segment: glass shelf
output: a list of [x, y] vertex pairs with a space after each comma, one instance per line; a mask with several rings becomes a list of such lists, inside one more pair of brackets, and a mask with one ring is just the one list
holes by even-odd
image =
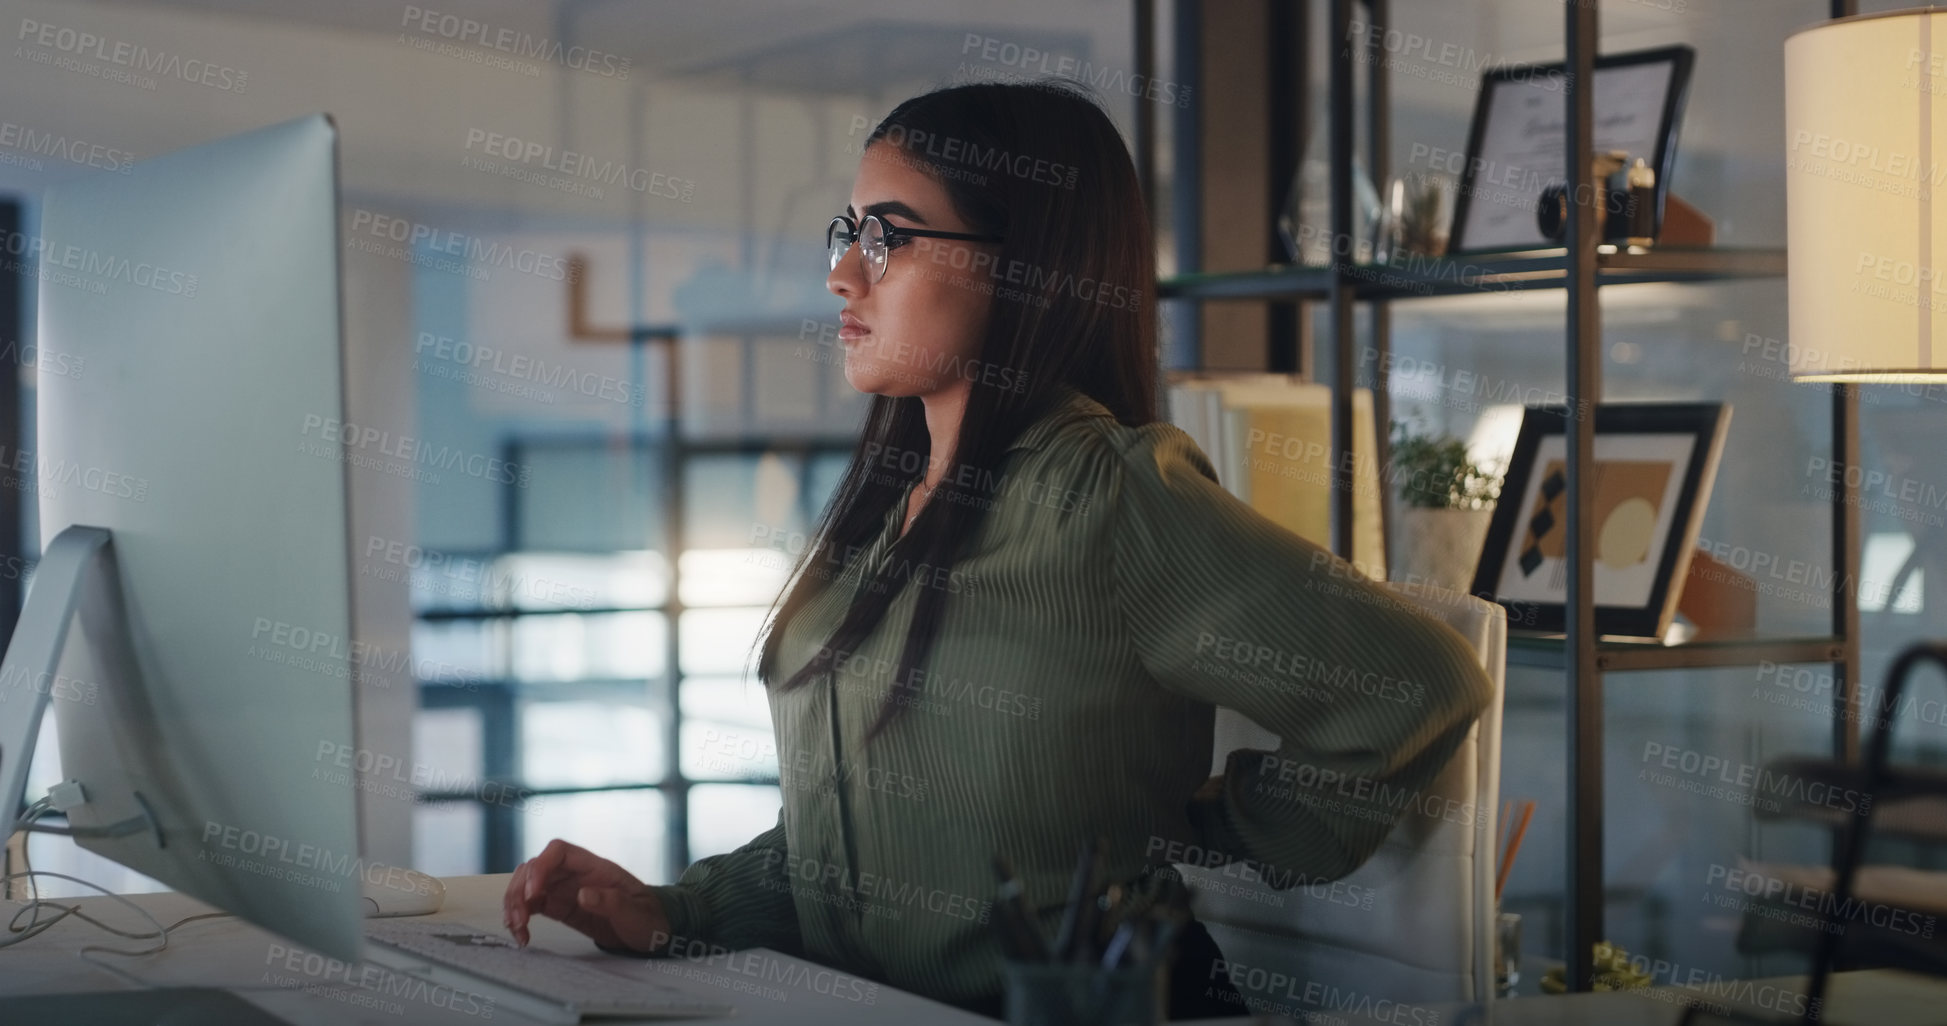
[[1330, 268], [1278, 265], [1263, 270], [1219, 272], [1197, 272], [1159, 279], [1159, 298], [1228, 299], [1309, 299], [1322, 300], [1328, 297], [1332, 279]]
[[[1384, 300], [1563, 288], [1567, 280], [1567, 254], [1564, 248], [1463, 254], [1441, 257], [1408, 257], [1391, 263], [1350, 265], [1344, 271], [1358, 299]], [[1786, 273], [1785, 250], [1773, 248], [1700, 248], [1664, 247], [1638, 252], [1598, 253], [1597, 285], [1615, 285], [1658, 282], [1686, 282], [1781, 277]], [[1160, 280], [1159, 295], [1163, 298], [1213, 299], [1324, 300], [1329, 298], [1334, 276], [1332, 268], [1282, 265], [1254, 271], [1190, 273]]]
[[[1596, 669], [1607, 672], [1669, 669], [1755, 666], [1764, 663], [1809, 663], [1834, 662], [1844, 657], [1844, 639], [1827, 635], [1771, 637], [1748, 635], [1721, 635], [1668, 644], [1653, 640], [1604, 636], [1596, 645]], [[1569, 657], [1564, 634], [1509, 630], [1508, 638], [1508, 665], [1564, 669]]]

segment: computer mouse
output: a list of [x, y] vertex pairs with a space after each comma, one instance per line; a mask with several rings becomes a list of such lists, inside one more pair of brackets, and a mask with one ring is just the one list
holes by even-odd
[[363, 895], [366, 901], [365, 916], [373, 917], [417, 916], [437, 912], [443, 905], [445, 890], [443, 883], [437, 878], [415, 870], [399, 867], [370, 864], [361, 873]]

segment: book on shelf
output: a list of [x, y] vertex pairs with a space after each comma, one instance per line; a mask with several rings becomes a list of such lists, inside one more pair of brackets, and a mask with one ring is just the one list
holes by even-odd
[[[1287, 374], [1210, 372], [1173, 376], [1167, 392], [1168, 415], [1205, 453], [1225, 489], [1277, 524], [1322, 547], [1331, 548], [1331, 388]], [[1371, 578], [1385, 579], [1385, 566], [1372, 392], [1361, 388], [1353, 396], [1353, 562]]]

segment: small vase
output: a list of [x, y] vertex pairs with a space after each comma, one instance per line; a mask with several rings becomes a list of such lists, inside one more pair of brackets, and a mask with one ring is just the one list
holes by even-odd
[[1331, 265], [1336, 247], [1338, 259], [1360, 264], [1372, 263], [1381, 214], [1380, 197], [1360, 158], [1355, 155], [1352, 170], [1353, 197], [1352, 238], [1334, 247], [1332, 243], [1330, 215], [1330, 169], [1326, 126], [1321, 125], [1313, 132], [1278, 217], [1277, 226], [1286, 251], [1294, 263], [1311, 267]]
[[1397, 582], [1418, 583], [1462, 593], [1468, 592], [1472, 585], [1479, 556], [1493, 513], [1492, 509], [1470, 510], [1403, 507], [1398, 509], [1393, 532], [1394, 551], [1390, 579]]

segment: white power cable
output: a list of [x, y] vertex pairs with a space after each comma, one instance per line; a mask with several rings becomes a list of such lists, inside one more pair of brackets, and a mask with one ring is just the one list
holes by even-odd
[[[152, 947], [132, 951], [98, 945], [83, 946], [77, 953], [79, 957], [145, 989], [153, 985], [89, 954], [96, 952], [141, 958], [167, 949], [171, 932], [188, 923], [200, 920], [231, 917], [232, 913], [214, 912], [187, 916], [165, 927], [146, 910], [126, 897], [94, 882], [54, 871], [34, 870], [23, 845], [23, 872], [0, 875], [0, 885], [15, 880], [26, 880], [30, 899], [17, 910], [4, 929], [13, 936], [0, 937], [0, 949], [33, 939], [71, 915], [104, 931], [126, 939], [157, 941]], [[155, 927], [154, 931], [137, 933], [121, 929], [84, 912], [79, 905], [65, 905], [41, 898], [36, 880], [41, 877], [64, 880], [92, 889], [126, 906]], [[56, 810], [51, 798], [44, 798], [28, 806], [18, 823], [17, 829], [24, 829], [35, 820]], [[231, 987], [230, 990], [279, 990], [283, 987]], [[59, 910], [59, 914], [43, 920], [40, 911], [45, 908]], [[32, 914], [27, 924], [21, 925], [21, 917]]]
[[[156, 941], [152, 947], [134, 951], [95, 945], [85, 946], [77, 952], [79, 956], [141, 986], [149, 985], [106, 963], [88, 957], [92, 951], [135, 957], [158, 953], [168, 946], [169, 932], [189, 922], [201, 919], [227, 917], [229, 913], [207, 913], [189, 916], [165, 927], [140, 905], [92, 881], [57, 872], [33, 869], [27, 850], [23, 845], [23, 872], [0, 876], [0, 884], [19, 879], [28, 883], [29, 900], [16, 910], [4, 929], [12, 936], [0, 937], [0, 949], [18, 944], [38, 936], [70, 916], [89, 923], [106, 932], [126, 939]], [[40, 898], [37, 880], [42, 877], [64, 880], [92, 889], [131, 909], [156, 928], [149, 932], [136, 933], [114, 926], [84, 912], [79, 905], [66, 905]], [[58, 803], [51, 795], [30, 805], [19, 821], [18, 828], [23, 830], [39, 818], [56, 809]], [[58, 909], [58, 914], [46, 919], [41, 918], [42, 909]], [[30, 917], [25, 925], [20, 922], [23, 916]]]

